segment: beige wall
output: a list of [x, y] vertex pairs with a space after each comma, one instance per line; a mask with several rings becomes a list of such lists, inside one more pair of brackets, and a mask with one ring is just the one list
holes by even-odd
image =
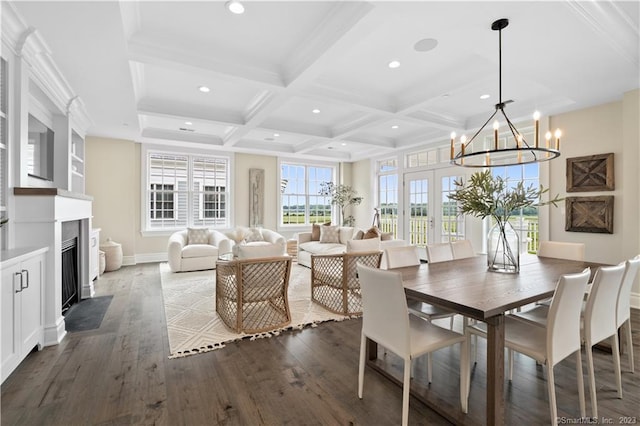
[[234, 209], [232, 209], [233, 219], [233, 225], [249, 226], [249, 170], [253, 168], [261, 169], [265, 169], [265, 190], [264, 213], [264, 222], [263, 227], [269, 229], [276, 229], [277, 221], [277, 210], [280, 185], [277, 182], [277, 157], [245, 154], [235, 154], [234, 174], [233, 185]]
[[352, 213], [354, 215], [356, 226], [362, 228], [367, 228], [371, 225], [374, 213], [373, 208], [375, 207], [374, 202], [374, 182], [371, 176], [371, 162], [368, 158], [351, 164], [351, 185], [363, 199], [362, 203], [358, 206], [354, 206]]

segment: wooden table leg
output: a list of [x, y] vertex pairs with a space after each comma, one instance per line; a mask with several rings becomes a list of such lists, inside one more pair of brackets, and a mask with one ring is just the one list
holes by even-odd
[[487, 357], [486, 422], [487, 425], [504, 425], [504, 419], [504, 332], [504, 315], [499, 315], [487, 319], [488, 328], [487, 345]]

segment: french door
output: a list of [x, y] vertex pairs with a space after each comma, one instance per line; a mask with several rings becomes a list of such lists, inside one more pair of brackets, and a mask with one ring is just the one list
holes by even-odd
[[460, 169], [444, 169], [404, 173], [403, 185], [404, 189], [403, 198], [403, 238], [411, 244], [423, 247], [429, 244], [464, 239], [464, 219], [458, 216], [455, 202], [449, 201], [448, 194], [455, 189], [454, 180], [461, 178]]

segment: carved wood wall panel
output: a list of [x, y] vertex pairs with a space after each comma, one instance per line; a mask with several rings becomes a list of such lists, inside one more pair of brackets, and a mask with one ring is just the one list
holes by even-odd
[[569, 158], [566, 161], [566, 192], [610, 191], [615, 190], [614, 169], [614, 153], [603, 154], [579, 157]]
[[566, 221], [565, 230], [573, 232], [606, 233], [613, 234], [613, 212], [614, 196], [596, 196], [594, 197], [566, 197]]

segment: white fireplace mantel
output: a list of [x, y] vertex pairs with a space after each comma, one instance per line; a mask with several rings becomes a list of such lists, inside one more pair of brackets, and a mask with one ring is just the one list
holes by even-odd
[[62, 269], [61, 254], [62, 222], [80, 220], [80, 234], [78, 244], [80, 251], [79, 273], [80, 277], [80, 297], [84, 299], [94, 295], [93, 283], [90, 278], [89, 255], [92, 212], [92, 197], [54, 188], [14, 188], [16, 219], [14, 220], [16, 244], [20, 246], [49, 246], [46, 262], [44, 304], [44, 346], [59, 344], [66, 334], [64, 317], [62, 315]]

